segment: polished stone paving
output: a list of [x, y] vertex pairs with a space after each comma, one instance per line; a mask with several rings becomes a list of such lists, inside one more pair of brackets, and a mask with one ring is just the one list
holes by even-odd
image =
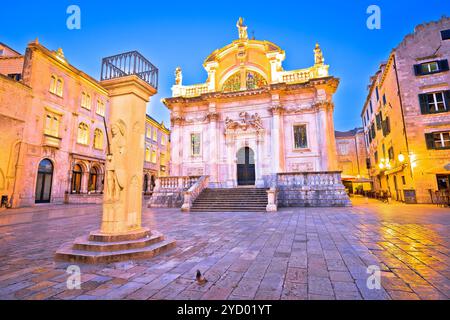
[[[156, 229], [177, 240], [177, 248], [151, 259], [97, 266], [81, 265], [81, 289], [68, 290], [66, 268], [70, 265], [53, 261], [54, 252], [63, 244], [98, 228], [101, 215], [101, 206], [41, 206], [0, 212], [0, 299], [271, 299], [450, 299], [450, 209], [427, 205], [384, 204], [375, 200], [356, 198], [353, 208], [302, 208], [282, 209], [277, 213], [204, 213], [186, 214], [170, 209], [144, 209], [143, 225]], [[367, 266], [375, 266], [381, 269], [381, 289], [368, 289]], [[201, 270], [209, 282], [201, 287], [194, 280], [197, 269]]]

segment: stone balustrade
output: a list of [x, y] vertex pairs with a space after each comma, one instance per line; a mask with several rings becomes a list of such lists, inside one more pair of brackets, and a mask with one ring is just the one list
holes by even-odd
[[168, 177], [161, 177], [156, 180], [154, 190], [147, 207], [155, 207], [178, 208], [182, 207], [184, 203], [184, 199], [186, 192], [190, 190], [190, 188], [197, 184], [201, 177], [199, 176], [172, 176]]
[[182, 208], [181, 208], [183, 212], [189, 212], [194, 202], [201, 193], [208, 187], [209, 183], [209, 176], [201, 176], [197, 181], [197, 182], [192, 185], [189, 189], [189, 190], [184, 193], [184, 202]]
[[310, 67], [306, 69], [302, 69], [290, 71], [286, 71], [281, 74], [281, 82], [290, 83], [299, 83], [306, 82], [313, 78], [314, 76], [313, 72]]
[[188, 189], [197, 182], [200, 177], [198, 176], [171, 176], [169, 177], [161, 177], [156, 180], [155, 185], [155, 191], [174, 190], [186, 190]]
[[350, 200], [342, 183], [341, 176], [341, 172], [334, 171], [328, 172], [310, 172], [288, 173], [281, 173], [277, 175], [276, 184], [278, 205], [284, 207], [324, 207], [351, 206]]
[[208, 84], [194, 84], [196, 85], [184, 86], [179, 86], [177, 87], [175, 92], [175, 96], [190, 97], [196, 97], [206, 93], [210, 92]]

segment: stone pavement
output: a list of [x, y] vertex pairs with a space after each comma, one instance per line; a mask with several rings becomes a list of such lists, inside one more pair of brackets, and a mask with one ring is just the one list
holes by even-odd
[[[70, 264], [54, 263], [53, 254], [60, 245], [98, 228], [101, 216], [101, 206], [40, 206], [36, 208], [3, 211], [0, 215], [0, 299], [450, 299], [450, 209], [426, 205], [384, 204], [375, 200], [356, 199], [353, 208], [302, 208], [282, 209], [277, 213], [197, 213], [185, 214], [173, 209], [145, 209], [142, 224], [161, 231], [179, 242], [175, 249], [153, 259], [96, 266], [82, 265], [81, 289], [68, 290], [66, 269]], [[367, 285], [367, 266], [378, 266], [381, 270], [381, 289], [370, 290]], [[194, 280], [197, 268], [203, 272], [209, 283], [203, 286], [197, 285]]]

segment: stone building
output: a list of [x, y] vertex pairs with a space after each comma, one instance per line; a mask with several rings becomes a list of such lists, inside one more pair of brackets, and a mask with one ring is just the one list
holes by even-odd
[[347, 189], [352, 193], [356, 192], [358, 189], [367, 191], [372, 189], [371, 182], [367, 165], [367, 157], [364, 132], [363, 128], [357, 128], [347, 131], [336, 131], [335, 134], [337, 147], [338, 167], [341, 172], [342, 170], [342, 180]]
[[387, 61], [382, 63], [379, 69], [370, 81], [369, 92], [361, 114], [364, 126], [367, 148], [371, 165], [370, 174], [374, 181], [374, 188], [378, 191], [389, 191], [393, 199], [401, 201], [426, 203], [431, 201], [430, 193], [440, 189], [449, 189], [450, 163], [450, 78], [448, 62], [450, 54], [450, 18], [444, 17], [438, 21], [417, 26], [412, 34], [407, 35], [403, 40], [390, 54]]
[[146, 119], [145, 154], [143, 188], [144, 193], [151, 193], [154, 187], [157, 178], [169, 175], [170, 165], [170, 131], [165, 126], [163, 122], [159, 122], [150, 116], [148, 114]]
[[[298, 179], [297, 187], [310, 180], [304, 173], [322, 173], [325, 175], [312, 178], [318, 186], [323, 182], [328, 185], [329, 205], [342, 204], [333, 195], [331, 179], [326, 174], [337, 170], [337, 162], [333, 118], [333, 96], [337, 89], [340, 80], [328, 74], [329, 66], [325, 64], [321, 48], [316, 45], [310, 58], [315, 62], [308, 68], [289, 71], [284, 70], [282, 65], [286, 53], [275, 43], [247, 38], [247, 29], [241, 18], [237, 24], [239, 39], [214, 52], [206, 58], [203, 65], [208, 75], [205, 83], [193, 85], [184, 85], [181, 67], [176, 70], [172, 97], [162, 100], [171, 112], [171, 176], [208, 176], [210, 188], [234, 188], [242, 186], [252, 186], [258, 188], [274, 187], [278, 182], [284, 186], [289, 185], [289, 181]], [[317, 192], [317, 198], [311, 197], [311, 203], [325, 203], [325, 197], [321, 198]], [[280, 201], [284, 199], [283, 192], [288, 190], [280, 188]], [[339, 180], [336, 190], [342, 187]], [[294, 193], [289, 196], [297, 196], [301, 193]]]
[[[0, 45], [0, 128], [2, 144], [0, 148], [0, 194], [8, 206], [16, 207], [29, 206], [39, 203], [102, 203], [103, 181], [106, 154], [108, 148], [107, 135], [109, 100], [108, 91], [95, 79], [70, 64], [60, 49], [52, 51], [44, 47], [37, 40], [30, 43], [23, 55], [3, 44]], [[168, 135], [167, 129], [160, 127], [164, 135]], [[161, 139], [161, 134], [158, 130], [157, 140]]]

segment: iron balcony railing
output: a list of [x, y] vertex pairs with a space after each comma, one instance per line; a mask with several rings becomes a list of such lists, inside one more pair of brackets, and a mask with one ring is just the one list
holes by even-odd
[[107, 80], [114, 79], [131, 75], [135, 75], [143, 80], [156, 89], [158, 89], [158, 69], [142, 55], [137, 51], [132, 51], [130, 52], [124, 53], [109, 57], [103, 58], [102, 63], [101, 76], [101, 80]]

